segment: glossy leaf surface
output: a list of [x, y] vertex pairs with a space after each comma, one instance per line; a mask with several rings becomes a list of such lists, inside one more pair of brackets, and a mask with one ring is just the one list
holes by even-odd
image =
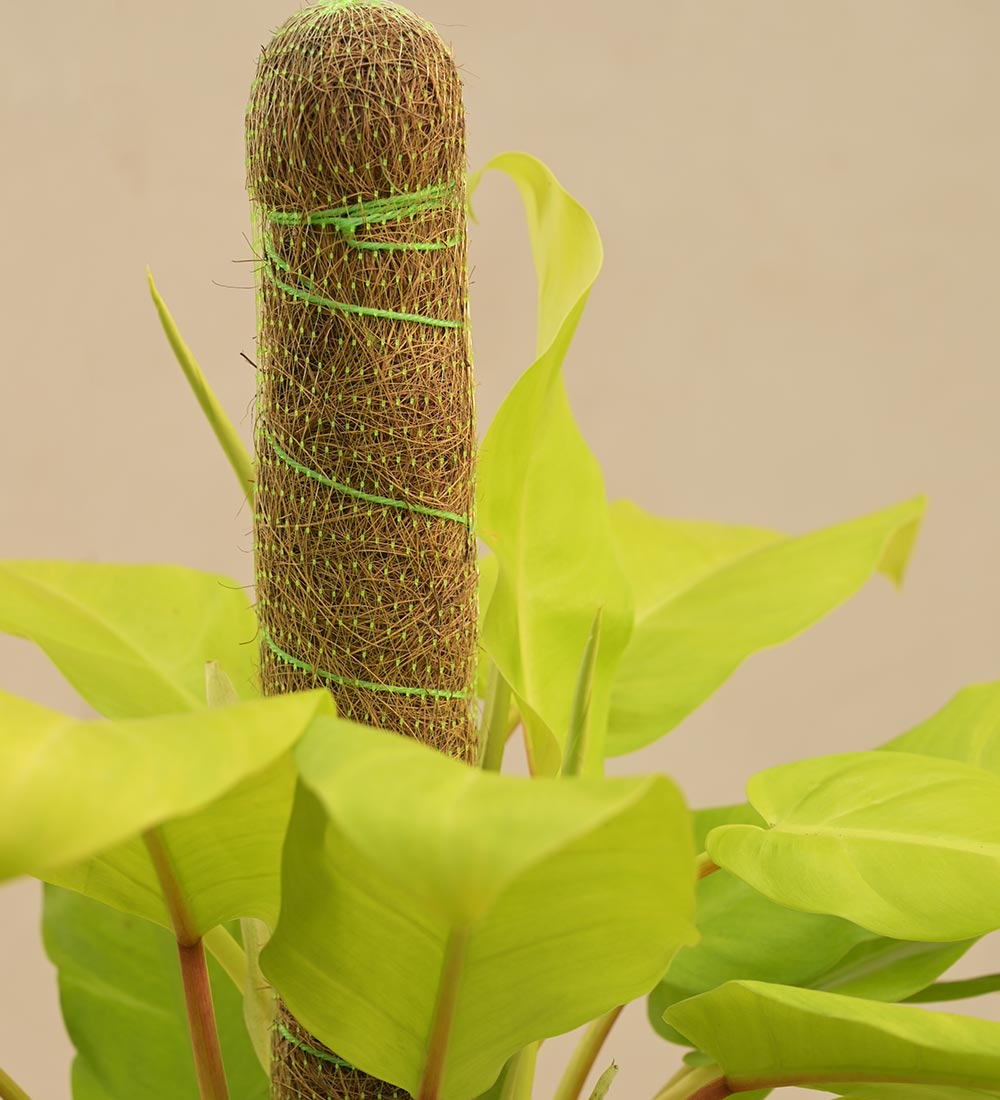
[[[508, 1057], [532, 1040], [568, 1030], [650, 989], [678, 947], [694, 938], [690, 818], [671, 782], [655, 776], [632, 779], [523, 779], [470, 769], [411, 741], [337, 720], [318, 721], [295, 753], [302, 777], [285, 850], [281, 920], [261, 958], [264, 971], [304, 1026], [356, 1065], [413, 1093], [434, 1063], [443, 1075], [443, 1100], [461, 1100], [488, 1090]], [[440, 1004], [453, 1006], [450, 1029], [441, 1030]]]
[[483, 628], [483, 644], [520, 700], [533, 771], [547, 775], [557, 772], [569, 723], [576, 676], [596, 611], [603, 608], [602, 642], [594, 678], [591, 729], [585, 772], [600, 772], [613, 675], [632, 627], [631, 595], [615, 554], [601, 470], [574, 422], [560, 370], [602, 259], [601, 242], [591, 218], [540, 162], [524, 154], [510, 153], [491, 160], [483, 171], [502, 171], [517, 185], [525, 206], [538, 281], [538, 357], [505, 399], [482, 443], [478, 479], [479, 534], [495, 554], [499, 572]]
[[774, 901], [798, 910], [838, 915], [878, 934], [907, 940], [942, 941], [972, 938], [1000, 926], [1000, 776], [954, 761], [901, 753], [870, 752], [818, 758], [771, 769], [753, 777], [748, 785], [749, 799], [771, 828], [724, 824], [707, 837], [710, 858]]
[[219, 660], [243, 699], [257, 697], [256, 623], [245, 592], [226, 577], [170, 565], [118, 565], [52, 561], [4, 561], [0, 563], [0, 630], [32, 641], [40, 647], [87, 703], [107, 718], [137, 718], [195, 709], [205, 706], [204, 669], [206, 661]]
[[632, 584], [636, 610], [636, 624], [615, 678], [608, 738], [608, 755], [622, 754], [643, 747], [670, 730], [709, 697], [751, 654], [785, 642], [816, 622], [857, 591], [879, 569], [897, 582], [901, 581], [926, 503], [920, 497], [861, 518], [792, 539], [754, 528], [661, 521], [640, 512], [634, 505], [618, 505], [613, 513], [618, 550]]

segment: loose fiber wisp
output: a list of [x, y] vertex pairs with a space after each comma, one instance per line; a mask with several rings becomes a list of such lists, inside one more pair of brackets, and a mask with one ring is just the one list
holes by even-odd
[[[466, 161], [461, 85], [451, 53], [430, 25], [399, 6], [377, 0], [325, 0], [292, 16], [261, 53], [247, 113], [247, 165], [257, 256], [259, 373], [256, 418], [255, 565], [263, 689], [266, 695], [326, 686], [342, 716], [410, 735], [470, 764], [475, 761], [476, 549], [474, 522], [475, 423], [468, 324], [465, 195]], [[388, 1100], [399, 1092], [355, 1070], [301, 1030], [282, 1005], [275, 1033], [272, 1095], [283, 1100]]]

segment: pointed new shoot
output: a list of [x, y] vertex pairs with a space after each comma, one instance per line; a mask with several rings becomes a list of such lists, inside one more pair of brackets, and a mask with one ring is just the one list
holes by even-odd
[[487, 693], [480, 735], [480, 763], [483, 770], [500, 772], [508, 733], [508, 721], [511, 693], [510, 687], [495, 662], [491, 661], [488, 674]]
[[196, 398], [238, 479], [248, 502], [253, 503], [254, 477], [252, 461], [240, 437], [205, 378], [198, 364], [181, 336], [171, 315], [156, 288], [151, 272], [147, 266], [147, 274], [151, 295], [166, 336]]
[[0, 1068], [0, 1100], [30, 1100], [30, 1097]]
[[618, 1067], [616, 1063], [612, 1062], [598, 1080], [590, 1096], [590, 1100], [604, 1100], [609, 1090], [612, 1083], [618, 1072]]
[[599, 648], [603, 608], [598, 608], [593, 619], [579, 670], [570, 720], [570, 724], [560, 774], [564, 776], [580, 775], [583, 771], [588, 748], [587, 737], [594, 676]]

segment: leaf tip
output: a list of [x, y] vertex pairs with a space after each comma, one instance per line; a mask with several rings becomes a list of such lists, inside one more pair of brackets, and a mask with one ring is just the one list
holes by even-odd
[[901, 590], [909, 568], [916, 541], [922, 525], [928, 504], [928, 497], [923, 493], [909, 500], [904, 506], [909, 517], [891, 533], [884, 549], [879, 569], [892, 583], [897, 590]]

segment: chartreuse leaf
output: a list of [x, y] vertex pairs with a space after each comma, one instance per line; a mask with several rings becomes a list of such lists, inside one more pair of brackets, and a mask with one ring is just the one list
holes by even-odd
[[[491, 554], [480, 554], [478, 562], [478, 618], [477, 637], [482, 639], [484, 619], [495, 589], [498, 573], [497, 559]], [[477, 697], [485, 700], [488, 688], [490, 661], [484, 656], [477, 662]]]
[[632, 588], [637, 625], [646, 619], [665, 603], [696, 582], [727, 564], [765, 546], [786, 540], [787, 536], [780, 532], [748, 525], [730, 525], [711, 522], [678, 520], [652, 515], [630, 500], [619, 500], [609, 505], [609, 510], [615, 547]]
[[204, 662], [216, 659], [225, 668], [243, 699], [257, 697], [256, 674], [255, 619], [244, 591], [229, 578], [171, 565], [117, 565], [51, 561], [0, 561], [0, 630], [31, 640], [41, 648], [84, 699], [101, 714], [110, 718], [138, 718], [204, 707]]
[[255, 480], [252, 461], [234, 426], [209, 385], [195, 359], [181, 336], [173, 319], [155, 285], [151, 272], [147, 267], [147, 276], [151, 295], [166, 337], [205, 416], [228, 460], [248, 501], [253, 502]]
[[958, 760], [1000, 775], [1000, 681], [970, 686], [960, 691], [940, 710], [923, 723], [885, 744], [883, 749]]
[[928, 1012], [916, 1007], [875, 1003], [836, 994], [750, 981], [737, 981], [673, 1006], [667, 1014], [669, 1022], [722, 1067], [729, 1089], [734, 1092], [764, 1087], [807, 1084], [838, 1092], [837, 1082], [901, 1084], [1000, 1090], [1000, 1024], [973, 1018]]
[[750, 824], [760, 826], [767, 825], [760, 815], [748, 802], [728, 805], [695, 809], [692, 814], [695, 844], [699, 851], [705, 850], [708, 835], [717, 827], [728, 824]]
[[[613, 692], [607, 746], [609, 756], [642, 748], [670, 730], [710, 696], [750, 654], [786, 641], [816, 622], [858, 590], [877, 569], [900, 582], [926, 505], [921, 497], [861, 518], [793, 539], [753, 528], [671, 523], [643, 515], [633, 506], [620, 506], [613, 512], [616, 544], [632, 584], [636, 608], [635, 627], [617, 671]], [[664, 563], [658, 576], [656, 560]]]
[[[73, 1068], [73, 1100], [140, 1097], [144, 1100], [182, 1100], [199, 1096], [174, 936], [141, 919], [123, 914], [75, 893], [48, 886], [45, 892], [43, 933], [47, 954], [57, 969], [63, 1018], [77, 1052]], [[268, 1085], [243, 1026], [241, 996], [212, 958], [208, 958], [214, 1005], [231, 1095], [246, 1100], [267, 1100]]]
[[524, 154], [508, 153], [491, 160], [482, 171], [503, 171], [515, 182], [524, 201], [538, 281], [538, 358], [507, 396], [482, 442], [478, 478], [479, 534], [495, 554], [499, 572], [483, 628], [483, 644], [516, 694], [526, 730], [530, 762], [535, 773], [553, 774], [558, 770], [568, 726], [577, 675], [596, 611], [603, 608], [600, 652], [595, 670], [585, 773], [597, 774], [603, 765], [604, 739], [613, 675], [631, 629], [630, 593], [614, 551], [602, 473], [573, 420], [561, 372], [562, 363], [602, 261], [601, 243], [592, 219], [540, 162]]
[[295, 751], [301, 778], [284, 853], [281, 919], [261, 957], [263, 970], [303, 1026], [359, 1067], [416, 1095], [463, 1100], [489, 1089], [507, 1058], [535, 1039], [565, 1032], [649, 990], [680, 945], [694, 939], [690, 818], [675, 787], [663, 777], [524, 779], [468, 768], [412, 741], [335, 719], [320, 719]]
[[838, 917], [793, 911], [775, 903], [723, 870], [700, 881], [697, 888], [697, 922], [701, 938], [697, 944], [680, 949], [662, 980], [649, 996], [648, 1009], [652, 1027], [671, 1042], [685, 1041], [663, 1019], [663, 1012], [674, 1004], [735, 979], [748, 979], [832, 990], [887, 1001], [902, 999], [930, 984], [972, 946], [974, 939], [946, 944], [914, 943], [881, 937]]
[[837, 915], [882, 935], [911, 940], [938, 941], [965, 939], [1000, 928], [1000, 776], [955, 761], [901, 753], [872, 752], [823, 757], [773, 768], [754, 776], [747, 785], [750, 801], [771, 828], [736, 824], [719, 826], [708, 835], [708, 852], [712, 859], [773, 900], [796, 910]]
[[333, 712], [332, 700], [323, 690], [185, 714], [130, 721], [78, 721], [12, 696], [0, 694], [0, 879], [25, 872], [64, 885], [126, 911], [171, 927], [141, 834], [157, 825], [191, 916], [201, 933], [232, 917], [253, 916], [270, 921], [276, 917], [281, 842], [291, 807], [294, 773], [288, 752], [317, 714]]
[[[883, 1001], [937, 1002], [978, 995], [1000, 988], [1000, 979], [990, 975], [965, 981], [933, 983], [977, 941], [969, 939], [951, 943], [926, 943], [877, 936], [837, 917], [796, 912], [769, 900], [727, 872], [721, 872], [699, 882], [697, 889], [700, 942], [680, 950], [660, 984], [650, 993], [648, 1009], [653, 1027], [664, 1037], [678, 1043], [683, 1038], [661, 1018], [664, 1011], [675, 1003], [734, 979], [751, 979], [824, 989]], [[1000, 773], [1000, 682], [967, 687], [930, 719], [884, 745], [885, 749], [950, 758]], [[746, 804], [695, 811], [695, 845], [703, 849], [708, 832], [719, 825], [737, 823], [767, 826], [751, 805]]]

